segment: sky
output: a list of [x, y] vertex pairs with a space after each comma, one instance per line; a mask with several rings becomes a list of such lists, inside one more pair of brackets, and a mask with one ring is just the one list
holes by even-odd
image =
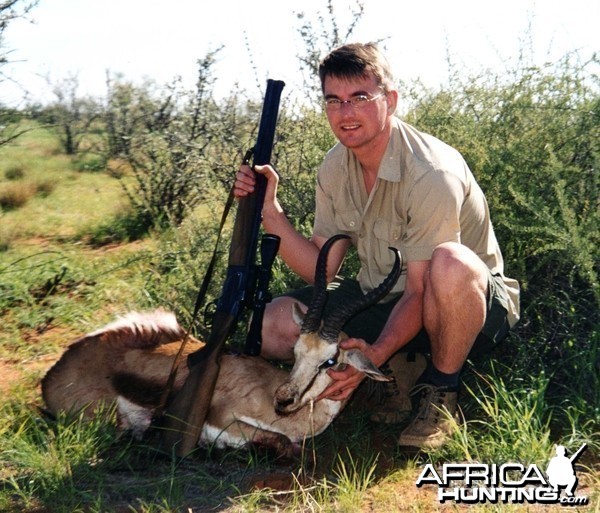
[[[12, 21], [5, 33], [5, 47], [11, 50], [9, 63], [2, 71], [12, 79], [0, 81], [0, 103], [22, 107], [24, 92], [31, 103], [52, 100], [50, 84], [70, 76], [77, 76], [80, 95], [105, 96], [106, 71], [140, 84], [145, 77], [164, 85], [179, 75], [191, 86], [197, 70], [196, 61], [223, 45], [213, 71], [216, 79], [215, 92], [225, 97], [235, 86], [259, 93], [267, 78], [285, 80], [287, 92], [301, 90], [301, 79], [297, 57], [305, 47], [298, 34], [299, 22], [296, 14], [303, 12], [308, 20], [316, 20], [319, 14], [327, 16], [327, 0], [168, 0], [41, 0], [31, 13], [31, 21]], [[505, 0], [501, 2], [488, 0], [362, 0], [366, 10], [350, 41], [380, 41], [398, 78], [409, 81], [419, 79], [428, 87], [436, 88], [448, 79], [448, 55], [455, 65], [472, 71], [513, 69], [521, 49], [526, 49], [533, 65], [555, 60], [576, 49], [584, 57], [600, 50], [600, 0]], [[347, 27], [355, 0], [332, 0], [338, 27]]]

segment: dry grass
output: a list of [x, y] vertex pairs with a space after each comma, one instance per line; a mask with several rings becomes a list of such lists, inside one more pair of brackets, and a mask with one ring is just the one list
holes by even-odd
[[9, 183], [0, 185], [0, 207], [2, 210], [9, 211], [18, 209], [25, 205], [37, 192], [34, 183], [19, 182], [17, 183]]

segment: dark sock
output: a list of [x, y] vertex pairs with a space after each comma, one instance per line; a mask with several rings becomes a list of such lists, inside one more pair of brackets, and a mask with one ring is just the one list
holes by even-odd
[[452, 391], [457, 391], [459, 386], [460, 371], [450, 374], [444, 373], [440, 371], [430, 362], [429, 362], [428, 366], [418, 381], [422, 383], [427, 383], [432, 384], [438, 387], [445, 387]]

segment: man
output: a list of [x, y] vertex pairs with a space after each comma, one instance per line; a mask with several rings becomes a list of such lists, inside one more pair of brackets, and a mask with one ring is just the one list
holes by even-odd
[[[441, 141], [419, 131], [395, 117], [398, 96], [389, 64], [374, 44], [350, 44], [332, 51], [322, 62], [319, 71], [328, 121], [339, 143], [329, 151], [318, 173], [315, 220], [312, 236], [307, 239], [293, 229], [277, 199], [278, 176], [271, 166], [257, 166], [255, 171], [266, 176], [268, 183], [262, 223], [266, 231], [281, 236], [280, 254], [289, 267], [311, 284], [318, 252], [327, 239], [338, 232], [348, 234], [352, 239], [335, 244], [329, 256], [328, 280], [333, 280], [351, 243], [355, 246], [362, 266], [355, 280], [342, 280], [332, 288], [328, 304], [344, 303], [349, 297], [374, 288], [390, 271], [394, 257], [388, 246], [400, 249], [404, 262], [403, 273], [388, 300], [369, 309], [343, 328], [351, 338], [343, 343], [345, 348], [358, 348], [379, 367], [399, 352], [429, 352], [430, 361], [414, 390], [421, 394], [413, 419], [400, 435], [399, 445], [423, 448], [441, 447], [453, 427], [452, 417], [456, 414], [460, 372], [469, 354], [489, 351], [519, 319], [518, 283], [503, 276], [503, 261], [489, 217], [487, 203], [470, 170], [458, 152]], [[293, 301], [307, 302], [311, 294], [304, 289], [273, 300], [265, 314], [263, 352], [266, 358], [290, 360], [299, 331], [291, 316]], [[365, 376], [352, 368], [339, 372], [329, 371], [334, 382], [321, 396], [339, 400], [347, 399]], [[235, 194], [240, 197], [254, 190], [253, 173], [243, 165], [236, 176]]]

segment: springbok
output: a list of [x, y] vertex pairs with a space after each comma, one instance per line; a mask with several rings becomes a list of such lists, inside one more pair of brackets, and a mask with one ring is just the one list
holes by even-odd
[[[331, 382], [326, 368], [352, 365], [374, 380], [387, 381], [391, 379], [380, 372], [360, 351], [339, 349], [338, 342], [345, 336], [340, 329], [349, 318], [363, 308], [388, 294], [400, 274], [400, 260], [397, 250], [395, 264], [389, 276], [375, 289], [356, 302], [348, 305], [321, 322], [322, 313], [326, 297], [326, 277], [327, 256], [332, 243], [345, 236], [337, 235], [328, 240], [319, 253], [315, 275], [315, 292], [305, 316], [295, 304], [293, 317], [300, 326], [301, 333], [294, 349], [295, 361], [291, 374], [259, 357], [225, 354], [221, 356], [219, 374], [209, 411], [200, 439], [202, 445], [214, 444], [218, 448], [242, 446], [249, 443], [271, 448], [281, 455], [292, 455], [304, 438], [321, 434], [347, 403], [325, 399], [314, 401]], [[118, 426], [140, 437], [150, 426], [165, 389], [172, 364], [185, 334], [172, 313], [157, 310], [149, 313], [132, 312], [112, 323], [75, 341], [42, 379], [42, 393], [49, 412], [56, 416], [59, 412], [80, 413], [89, 418], [116, 405]], [[188, 374], [187, 365], [179, 365], [171, 392], [176, 393], [182, 386]], [[191, 336], [185, 347], [185, 356], [201, 348], [204, 344]]]

